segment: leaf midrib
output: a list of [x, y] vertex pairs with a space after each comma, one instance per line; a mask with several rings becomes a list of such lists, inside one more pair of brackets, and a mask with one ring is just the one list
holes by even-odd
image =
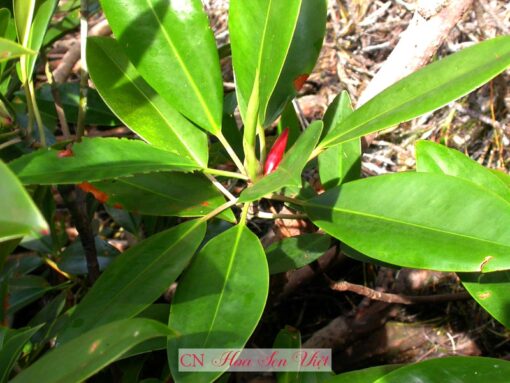
[[[454, 80], [451, 80], [447, 83], [442, 83], [438, 86], [431, 89], [426, 93], [416, 97], [413, 97], [400, 104], [394, 108], [382, 112], [373, 116], [369, 119], [357, 124], [353, 127], [324, 142], [321, 146], [326, 147], [333, 142], [340, 140], [345, 136], [362, 126], [372, 124], [374, 120], [380, 119], [386, 115], [390, 116], [399, 112], [410, 104], [414, 103], [418, 100], [428, 97], [432, 93], [436, 93], [440, 90], [446, 87], [451, 87], [451, 83], [461, 81], [470, 74], [479, 72], [483, 68], [495, 66], [496, 65], [492, 61], [481, 66], [472, 69], [460, 75], [456, 76]], [[344, 125], [349, 122], [349, 117], [354, 114], [350, 114], [343, 122]], [[500, 58], [501, 59], [509, 55], [508, 53]], [[339, 144], [347, 141], [340, 141]], [[350, 138], [347, 140], [354, 139]]]
[[[182, 243], [190, 233], [198, 228], [201, 224], [203, 223], [197, 220], [194, 224], [179, 237], [173, 241], [171, 245], [161, 252], [159, 256], [155, 257], [144, 269], [144, 271], [149, 269], [163, 257], [175, 247]], [[126, 285], [106, 301], [105, 303], [114, 303], [118, 297], [125, 293], [132, 285], [136, 285], [138, 280], [141, 276], [145, 275], [142, 273], [138, 273], [134, 278], [129, 281]], [[110, 309], [110, 305], [103, 304], [103, 309], [96, 313], [96, 317], [102, 318], [102, 314], [106, 311]], [[75, 320], [77, 318], [71, 318], [71, 321]], [[132, 318], [137, 313], [131, 315]], [[95, 329], [95, 326], [91, 327]], [[106, 322], [105, 324], [110, 322]]]
[[218, 316], [218, 314], [224, 295], [226, 288], [227, 283], [232, 272], [233, 266], [236, 256], [237, 251], [244, 226], [239, 224], [238, 228], [238, 232], [236, 236], [230, 257], [229, 264], [228, 264], [222, 288], [219, 296], [217, 302], [212, 319], [211, 323], [208, 330], [207, 335], [203, 343], [204, 347], [206, 345], [209, 339]]
[[174, 129], [172, 125], [168, 120], [166, 116], [148, 96], [128, 74], [123, 69], [118, 62], [111, 57], [102, 47], [99, 43], [98, 45], [100, 48], [105, 54], [105, 55], [118, 69], [129, 81], [140, 93], [156, 111], [160, 116], [166, 124], [186, 149], [191, 156], [194, 161], [196, 161], [199, 166], [206, 167], [208, 164], [204, 164], [200, 158], [182, 137], [178, 134], [178, 130]]
[[[501, 243], [486, 239], [474, 237], [470, 235], [462, 234], [440, 229], [432, 227], [429, 227], [414, 223], [410, 222], [402, 221], [395, 219], [387, 217], [380, 216], [368, 213], [333, 207], [332, 211], [335, 211], [349, 215], [359, 216], [371, 218], [377, 220], [400, 224], [400, 225], [414, 227], [422, 229], [426, 231], [430, 231], [434, 232], [472, 240], [476, 242], [488, 243], [488, 244], [500, 246], [504, 248], [508, 248], [510, 251], [510, 246]], [[307, 205], [310, 207], [314, 207], [325, 210], [330, 210], [322, 205], [310, 203]]]
[[173, 43], [164, 26], [162, 22], [154, 9], [152, 5], [151, 0], [146, 0], [146, 2], [153, 15], [160, 27], [160, 30], [175, 56], [190, 85], [204, 111], [207, 118], [212, 127], [215, 131], [214, 134], [216, 135], [221, 131], [214, 119], [211, 112], [200, 91], [178, 51]]

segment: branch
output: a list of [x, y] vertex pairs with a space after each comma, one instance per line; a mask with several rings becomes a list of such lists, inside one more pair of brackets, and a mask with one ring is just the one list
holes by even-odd
[[390, 303], [410, 305], [414, 304], [427, 303], [449, 302], [451, 301], [471, 299], [471, 295], [467, 292], [451, 293], [430, 295], [414, 296], [399, 294], [386, 293], [374, 290], [362, 285], [353, 284], [345, 281], [333, 282], [329, 284], [331, 288], [336, 291], [349, 291], [369, 298], [375, 300]]

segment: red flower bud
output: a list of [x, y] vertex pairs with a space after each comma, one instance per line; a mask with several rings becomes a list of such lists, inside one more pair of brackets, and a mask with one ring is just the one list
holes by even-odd
[[264, 175], [269, 174], [276, 170], [279, 165], [281, 161], [286, 148], [287, 142], [288, 140], [289, 128], [285, 128], [285, 129], [277, 139], [274, 143], [267, 157], [264, 168]]

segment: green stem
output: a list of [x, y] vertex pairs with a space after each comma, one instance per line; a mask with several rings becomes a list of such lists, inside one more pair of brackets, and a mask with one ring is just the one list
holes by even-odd
[[200, 218], [199, 218], [198, 222], [205, 222], [219, 214], [225, 210], [237, 204], [237, 199], [234, 201], [229, 201], [215, 209], [206, 215]]
[[32, 142], [32, 136], [34, 120], [34, 114], [33, 109], [30, 92], [29, 88], [27, 83], [24, 83], [24, 88], [27, 105], [28, 113], [28, 118], [26, 132], [26, 138], [27, 142]]
[[205, 174], [205, 175], [221, 193], [222, 193], [231, 201], [237, 201], [237, 198], [231, 194], [229, 190], [224, 187], [220, 182], [216, 180], [213, 176], [206, 173]]
[[30, 101], [32, 104], [33, 111], [37, 125], [41, 144], [44, 147], [46, 147], [46, 139], [45, 135], [43, 122], [41, 116], [37, 103], [34, 86], [32, 81], [28, 82], [29, 91], [31, 99]]
[[255, 180], [259, 172], [259, 167], [260, 165], [255, 153], [255, 148], [257, 132], [257, 126], [259, 110], [259, 88], [258, 83], [259, 75], [258, 70], [255, 77], [254, 86], [248, 104], [244, 124], [243, 147], [245, 155], [245, 161], [248, 174], [251, 180]]
[[308, 160], [309, 161], [310, 161], [316, 157], [328, 148], [321, 146], [320, 145], [314, 149], [311, 154]]
[[248, 177], [246, 175], [234, 172], [226, 171], [218, 169], [210, 168], [205, 168], [201, 170], [205, 173], [220, 176], [239, 179], [246, 180], [248, 180]]
[[305, 201], [290, 197], [282, 195], [276, 194], [272, 194], [264, 197], [264, 198], [274, 200], [291, 203], [297, 205], [302, 206], [306, 204], [306, 202]]
[[246, 225], [247, 217], [251, 203], [245, 203], [243, 207], [239, 223], [241, 225]]
[[229, 155], [242, 174], [247, 175], [246, 169], [245, 168], [242, 162], [237, 155], [221, 131], [220, 131], [217, 137], [220, 142], [226, 150]]

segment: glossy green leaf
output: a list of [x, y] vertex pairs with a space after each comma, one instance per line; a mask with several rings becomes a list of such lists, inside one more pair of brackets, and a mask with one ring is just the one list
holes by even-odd
[[369, 257], [385, 262], [406, 267], [451, 271], [484, 272], [510, 269], [510, 260], [507, 255], [510, 249], [510, 204], [470, 182], [455, 177], [430, 173], [398, 173], [354, 181], [332, 189], [309, 201], [305, 208], [312, 221], [326, 232]]
[[427, 112], [435, 110], [460, 97], [470, 92], [491, 79], [504, 70], [510, 65], [510, 36], [501, 36], [480, 43], [431, 64], [401, 80], [380, 93], [355, 111], [335, 129], [331, 130], [321, 143], [320, 147], [325, 148], [380, 130], [411, 119]]
[[232, 0], [230, 4], [229, 17], [229, 27], [232, 55], [232, 61], [235, 75], [237, 96], [240, 112], [244, 122], [247, 123], [248, 105], [252, 93], [257, 95], [258, 114], [260, 123], [264, 123], [267, 106], [283, 69], [291, 44], [301, 8], [302, 0], [281, 0], [277, 1], [267, 0], [254, 1]]
[[495, 383], [507, 383], [510, 372], [510, 362], [500, 359], [476, 357], [454, 357], [431, 359], [420, 363], [412, 364], [399, 368], [376, 380], [374, 383], [436, 383], [440, 382], [459, 383], [477, 383], [484, 381]]
[[312, 233], [313, 234], [304, 234], [299, 236], [286, 238], [269, 246], [266, 250], [267, 257], [270, 273], [273, 274], [284, 272], [302, 267], [312, 262], [322, 256], [329, 247], [330, 243], [330, 237], [325, 235]]
[[[328, 189], [359, 178], [361, 174], [361, 140], [357, 138], [327, 149], [318, 156], [320, 180], [325, 189]], [[353, 110], [350, 98], [347, 92], [343, 91], [336, 97], [328, 108], [324, 117], [324, 128], [322, 134], [323, 136], [333, 129], [352, 113]]]
[[[77, 238], [73, 243], [66, 247], [59, 258], [58, 263], [58, 267], [63, 271], [73, 275], [84, 275], [88, 274], [88, 269], [86, 256], [83, 247], [79, 238]], [[107, 268], [115, 258], [119, 255], [119, 251], [105, 240], [98, 236], [95, 236], [95, 246], [97, 253], [97, 260], [101, 271]]]
[[1, 181], [0, 190], [0, 210], [1, 214], [0, 223], [0, 242], [16, 238], [22, 237], [31, 233], [39, 233], [48, 231], [48, 226], [43, 217], [19, 181], [4, 163], [0, 161], [0, 177]]
[[459, 273], [459, 276], [465, 288], [476, 301], [493, 317], [506, 327], [510, 329], [510, 298], [508, 292], [510, 288], [510, 271], [502, 271], [491, 273]]
[[[372, 383], [378, 379], [383, 377], [392, 371], [402, 366], [403, 365], [386, 365], [368, 368], [339, 374], [325, 381], [325, 383]], [[389, 381], [384, 383], [391, 383]]]
[[327, 0], [302, 0], [297, 23], [292, 40], [283, 68], [269, 102], [267, 110], [267, 115], [264, 126], [267, 126], [278, 117], [288, 102], [297, 95], [297, 92], [304, 81], [312, 71], [319, 56], [323, 41], [326, 28], [327, 10]]
[[434, 143], [430, 141], [418, 141], [416, 144], [416, 170], [419, 172], [440, 173], [462, 178], [472, 182], [483, 188], [500, 196], [510, 202], [510, 189], [506, 186], [505, 182], [489, 170], [457, 150], [448, 148], [442, 145]]
[[30, 45], [28, 43], [30, 34], [31, 26], [33, 20], [35, 7], [36, 5], [36, 0], [13, 0], [13, 9], [15, 24], [17, 32], [18, 40], [23, 47], [27, 47]]
[[108, 105], [127, 126], [144, 140], [155, 146], [184, 156], [194, 161], [202, 167], [206, 167], [208, 162], [207, 141], [207, 136], [180, 113], [172, 107], [143, 80], [137, 70], [122, 51], [119, 43], [109, 38], [93, 37], [88, 39], [87, 49], [88, 55], [87, 61], [91, 77], [98, 91]]
[[134, 1], [102, 0], [101, 4], [110, 25], [120, 45], [143, 78], [172, 106], [196, 124], [214, 134], [219, 134], [221, 127], [223, 92], [222, 78], [217, 50], [212, 30], [200, 0], [160, 1], [156, 0]]
[[20, 157], [9, 164], [10, 168], [14, 171], [24, 184], [72, 184], [87, 181], [96, 181], [132, 175], [138, 173], [144, 173], [167, 170], [190, 171], [198, 169], [197, 165], [192, 161], [172, 153], [153, 147], [138, 140], [111, 138], [84, 138], [82, 142], [72, 145], [72, 155], [61, 157], [62, 151], [50, 148], [45, 148]]
[[277, 169], [272, 173], [262, 178], [252, 186], [244, 190], [240, 195], [239, 202], [249, 202], [260, 198], [269, 193], [280, 189], [287, 186], [301, 186], [301, 174], [307, 162], [309, 157], [319, 140], [323, 125], [321, 121], [315, 121], [303, 133], [292, 147], [285, 155]]
[[170, 339], [168, 345], [168, 357], [172, 374], [176, 382], [209, 382], [220, 376], [221, 372], [208, 372], [186, 373], [178, 371], [178, 348], [242, 348], [254, 330], [263, 312], [268, 292], [269, 276], [265, 254], [258, 238], [245, 225], [238, 225], [211, 239], [199, 252], [181, 278], [172, 302], [169, 320], [169, 327], [178, 333], [178, 337]]
[[509, 188], [510, 188], [510, 175], [499, 170], [493, 169], [489, 169], [489, 171], [495, 175]]
[[8, 8], [0, 8], [0, 37], [5, 38], [11, 41], [13, 40], [8, 37], [9, 32], [9, 28], [11, 21], [11, 14]]
[[127, 351], [136, 345], [146, 340], [164, 335], [173, 337], [174, 333], [161, 323], [147, 319], [136, 318], [114, 322], [92, 330], [49, 352], [13, 379], [11, 383], [31, 383], [39, 381], [44, 377], [44, 383], [60, 383], [79, 382], [83, 381], [114, 361]]
[[189, 221], [152, 236], [126, 251], [121, 255], [107, 268], [84, 298], [78, 305], [71, 317], [67, 327], [59, 338], [59, 342], [65, 342], [97, 326], [118, 320], [135, 316], [153, 303], [175, 280], [187, 265], [204, 237], [206, 224], [195, 221]]
[[[117, 206], [129, 211], [147, 215], [193, 217], [204, 216], [225, 203], [225, 197], [214, 187], [210, 181], [200, 174], [189, 174], [174, 172], [162, 172], [158, 173], [145, 174], [93, 183], [93, 185], [108, 195], [108, 205]], [[235, 217], [229, 208], [217, 216], [235, 223]]]
[[31, 50], [27, 49], [20, 45], [16, 43], [6, 39], [0, 37], [0, 62], [6, 61], [12, 59], [19, 57], [23, 55], [32, 55], [36, 53]]
[[3, 344], [0, 348], [0, 383], [4, 383], [8, 381], [9, 375], [14, 365], [22, 351], [23, 347], [30, 339], [42, 326], [41, 325], [31, 328], [26, 328], [14, 330], [10, 329], [8, 331]]
[[[273, 344], [273, 348], [278, 349], [290, 348], [297, 349], [301, 348], [301, 335], [298, 329], [287, 326], [285, 328], [279, 331]], [[300, 373], [298, 368], [297, 371], [284, 371], [276, 373], [277, 381], [279, 383], [291, 383], [300, 382]], [[299, 367], [297, 360], [293, 360], [289, 361], [296, 363], [295, 367]]]
[[[46, 31], [57, 4], [58, 0], [14, 0], [14, 12], [19, 41], [24, 47], [36, 52], [40, 51]], [[27, 56], [26, 60], [22, 61], [22, 69], [25, 73], [27, 78], [30, 79], [34, 70], [37, 56]]]

